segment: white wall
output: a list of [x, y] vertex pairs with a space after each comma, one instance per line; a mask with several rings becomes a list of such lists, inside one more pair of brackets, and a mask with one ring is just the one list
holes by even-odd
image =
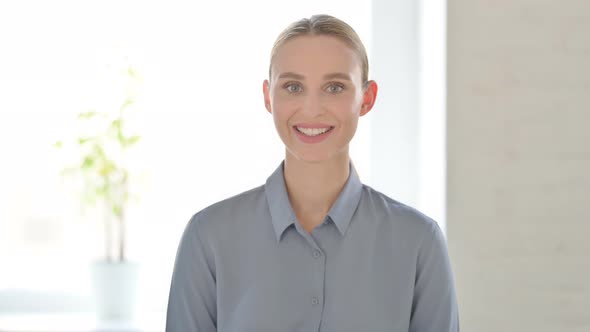
[[590, 1], [548, 1], [528, 0], [512, 1], [450, 0], [448, 4], [448, 210], [447, 226], [449, 245], [457, 281], [462, 330], [483, 332], [509, 331], [559, 332], [590, 331], [590, 208]]
[[445, 0], [372, 0], [372, 47], [370, 51], [370, 78], [377, 81], [379, 88], [375, 109], [369, 115], [371, 119], [371, 172], [370, 185], [397, 200], [417, 208], [434, 219], [445, 229], [445, 40]]
[[414, 206], [418, 205], [418, 149], [419, 145], [418, 134], [418, 112], [419, 87], [418, 82], [419, 54], [418, 29], [418, 2], [403, 0], [398, 1], [374, 0], [372, 9], [373, 17], [372, 48], [370, 54], [370, 77], [378, 83], [379, 88], [376, 107], [370, 114], [372, 123], [371, 130], [371, 150], [372, 154], [371, 181], [372, 186], [399, 201]]

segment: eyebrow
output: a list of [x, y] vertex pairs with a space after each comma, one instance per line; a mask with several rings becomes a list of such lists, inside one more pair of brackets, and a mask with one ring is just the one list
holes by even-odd
[[324, 76], [324, 79], [328, 80], [329, 79], [333, 79], [337, 78], [345, 80], [351, 81], [351, 78], [349, 74], [341, 73], [332, 73]]
[[[324, 79], [328, 80], [337, 78], [345, 80], [351, 81], [350, 75], [343, 73], [335, 72], [337, 73], [332, 73], [324, 75]], [[305, 76], [292, 72], [286, 72], [279, 75], [278, 79], [287, 78], [289, 78], [299, 80], [304, 80]]]

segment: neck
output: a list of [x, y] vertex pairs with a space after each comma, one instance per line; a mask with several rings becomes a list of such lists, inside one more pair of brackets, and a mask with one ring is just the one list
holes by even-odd
[[314, 225], [309, 224], [319, 224], [328, 212], [344, 186], [349, 176], [350, 171], [349, 166], [350, 159], [347, 153], [323, 162], [313, 163], [298, 160], [288, 153], [285, 159], [284, 170], [285, 182], [292, 207], [300, 222], [308, 224], [306, 229], [313, 229]]

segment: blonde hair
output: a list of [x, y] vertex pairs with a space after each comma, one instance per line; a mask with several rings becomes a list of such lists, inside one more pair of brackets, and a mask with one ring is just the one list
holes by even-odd
[[269, 69], [269, 80], [271, 75], [272, 64], [280, 47], [290, 40], [297, 37], [304, 36], [320, 36], [318, 35], [331, 36], [337, 38], [348, 45], [351, 49], [355, 51], [361, 60], [361, 78], [364, 87], [368, 80], [368, 72], [369, 70], [368, 59], [365, 47], [357, 34], [351, 26], [339, 19], [329, 15], [314, 15], [309, 18], [304, 18], [293, 23], [280, 33], [273, 46], [271, 53]]

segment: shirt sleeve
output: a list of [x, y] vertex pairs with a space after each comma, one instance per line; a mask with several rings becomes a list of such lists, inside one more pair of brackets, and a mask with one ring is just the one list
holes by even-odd
[[168, 302], [165, 332], [212, 332], [216, 331], [217, 312], [216, 307], [216, 284], [214, 263], [211, 252], [201, 240], [202, 236], [199, 221], [199, 214], [196, 214], [189, 222], [183, 232], [177, 252], [172, 277]]
[[420, 247], [417, 260], [417, 267], [411, 318], [409, 332], [459, 332], [459, 317], [453, 277], [445, 239], [443, 234], [437, 223], [433, 222], [432, 228]]

